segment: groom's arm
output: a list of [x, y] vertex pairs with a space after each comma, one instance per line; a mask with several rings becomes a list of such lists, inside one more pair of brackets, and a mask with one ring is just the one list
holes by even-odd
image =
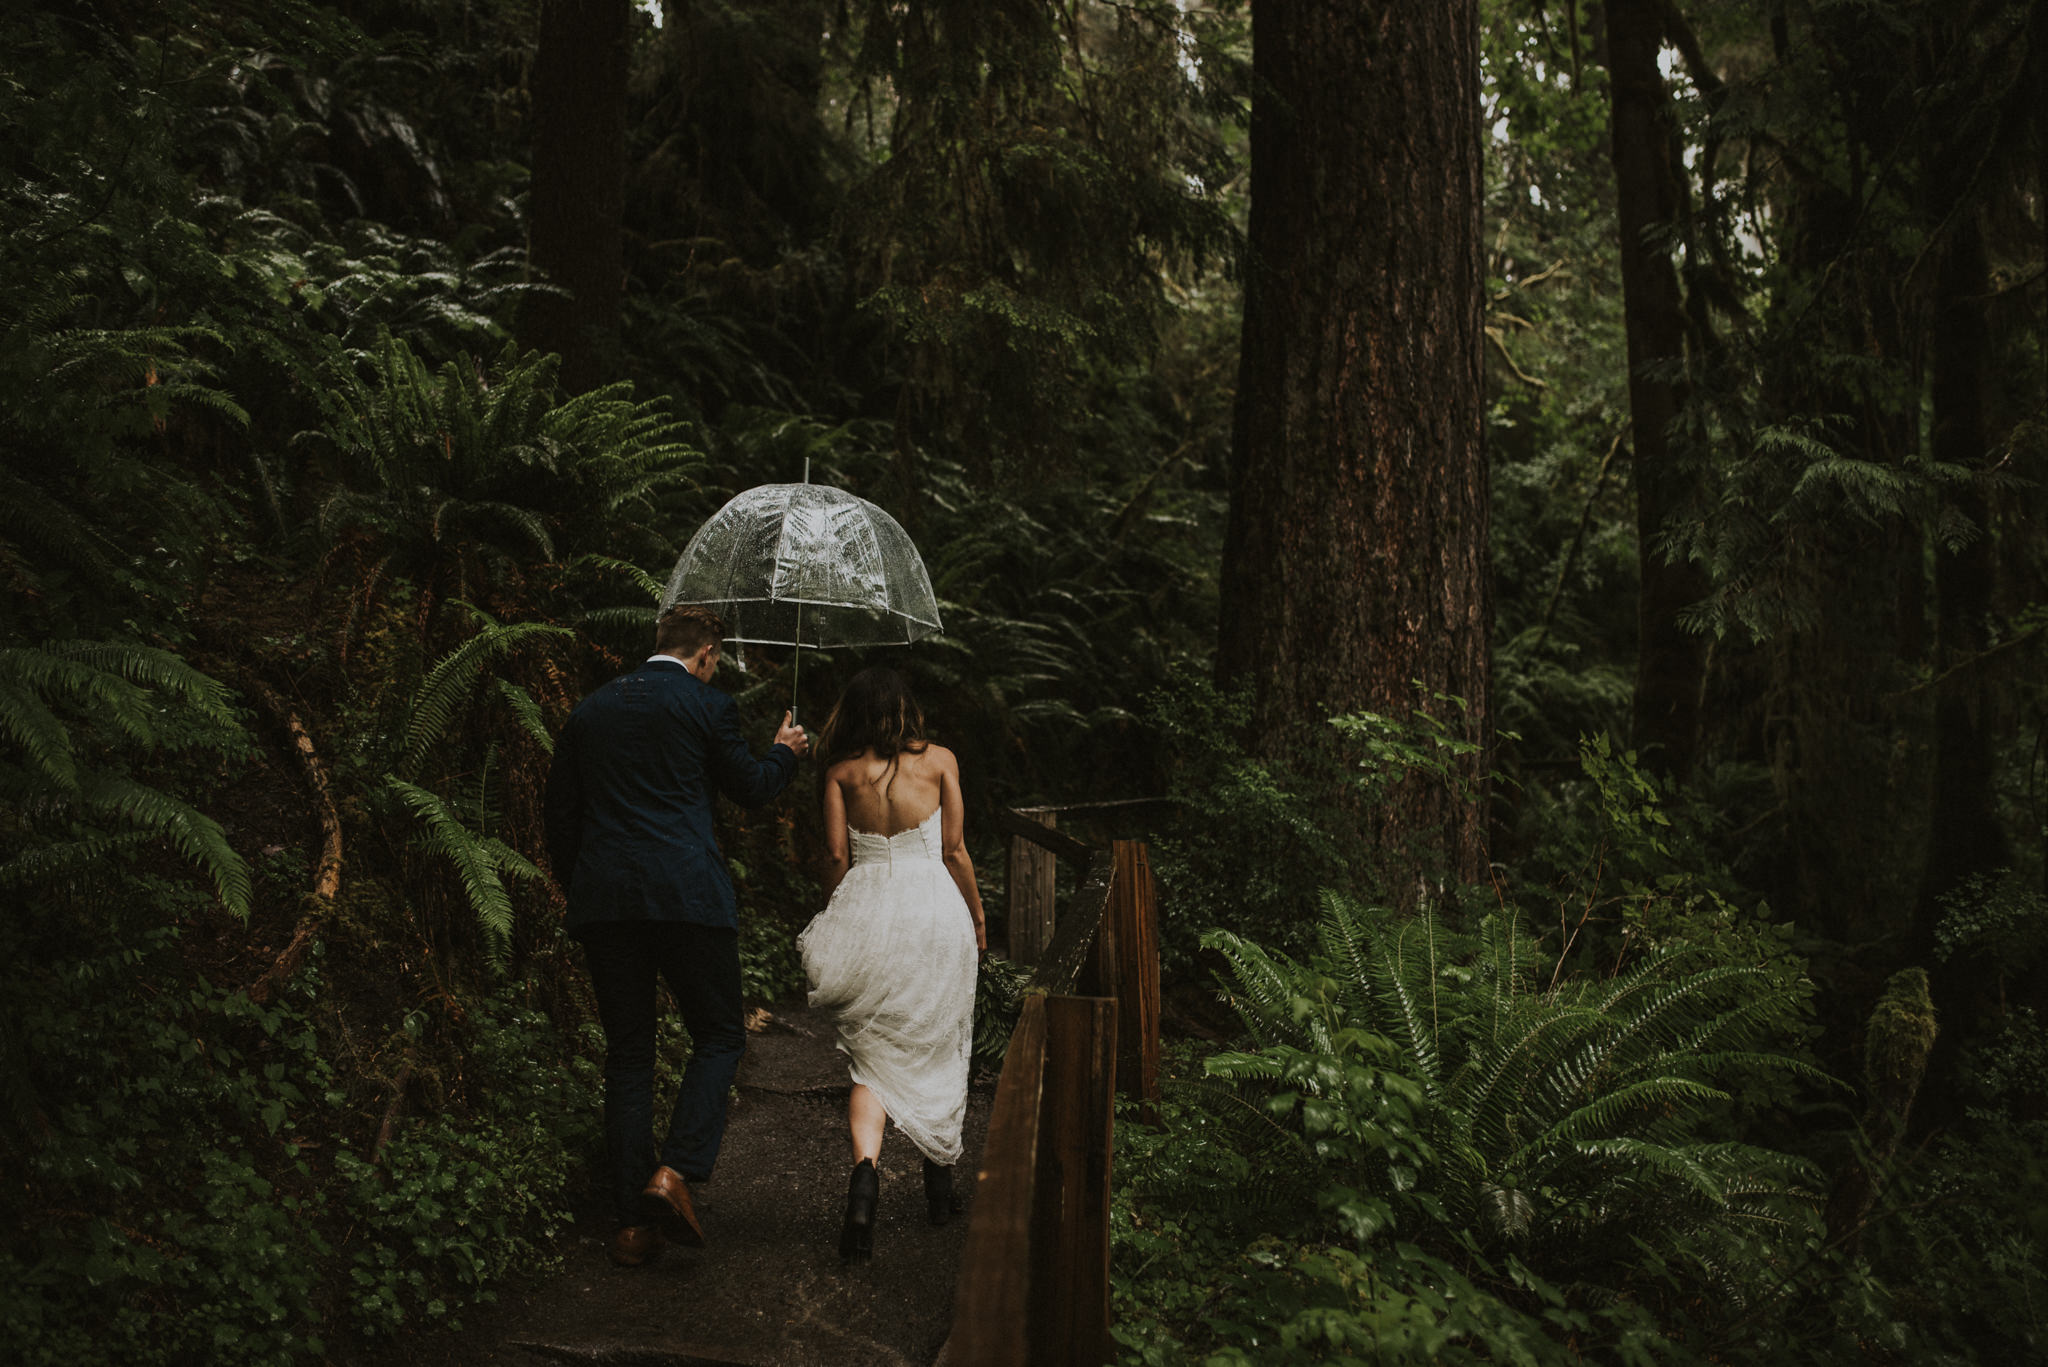
[[798, 756], [790, 744], [778, 740], [759, 760], [754, 757], [741, 732], [737, 706], [728, 695], [716, 694], [711, 704], [708, 756], [710, 773], [719, 791], [743, 806], [761, 806], [779, 795], [787, 786], [796, 772]]

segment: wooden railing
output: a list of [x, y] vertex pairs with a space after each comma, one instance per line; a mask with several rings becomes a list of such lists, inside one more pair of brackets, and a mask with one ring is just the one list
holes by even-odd
[[[1004, 813], [1003, 829], [1012, 836], [1010, 926], [1012, 957], [1035, 968], [1002, 1068], [984, 1147], [957, 1286], [953, 1329], [939, 1360], [948, 1367], [1092, 1367], [1109, 1359], [1109, 1204], [1114, 1091], [1121, 1090], [1149, 1104], [1157, 1099], [1160, 998], [1155, 888], [1144, 843], [1117, 839], [1106, 849], [1057, 830], [1051, 809]], [[1057, 858], [1079, 861], [1086, 871], [1063, 912], [1052, 915]]]

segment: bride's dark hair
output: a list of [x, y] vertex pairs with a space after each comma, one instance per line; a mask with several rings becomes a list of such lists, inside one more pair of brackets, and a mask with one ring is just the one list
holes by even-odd
[[903, 753], [920, 753], [927, 747], [923, 714], [902, 675], [885, 666], [874, 666], [861, 671], [847, 683], [822, 729], [819, 745], [827, 766], [871, 748], [882, 759], [894, 761]]

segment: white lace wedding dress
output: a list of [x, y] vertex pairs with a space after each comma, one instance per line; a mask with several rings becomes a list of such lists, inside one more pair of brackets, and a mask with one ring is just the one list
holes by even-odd
[[950, 1166], [960, 1158], [978, 955], [971, 915], [943, 860], [937, 809], [920, 824], [889, 837], [849, 829], [851, 869], [797, 942], [810, 985], [809, 1004], [831, 1015], [854, 1082], [870, 1087], [898, 1128], [933, 1162]]

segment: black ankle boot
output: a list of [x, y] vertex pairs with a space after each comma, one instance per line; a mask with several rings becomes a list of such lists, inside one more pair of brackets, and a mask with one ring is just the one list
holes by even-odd
[[953, 1186], [951, 1166], [940, 1166], [926, 1157], [923, 1166], [923, 1179], [930, 1223], [936, 1226], [943, 1226], [962, 1208]]
[[840, 1242], [840, 1256], [844, 1262], [867, 1262], [871, 1258], [874, 1220], [879, 1191], [879, 1178], [872, 1160], [863, 1159], [852, 1169]]

